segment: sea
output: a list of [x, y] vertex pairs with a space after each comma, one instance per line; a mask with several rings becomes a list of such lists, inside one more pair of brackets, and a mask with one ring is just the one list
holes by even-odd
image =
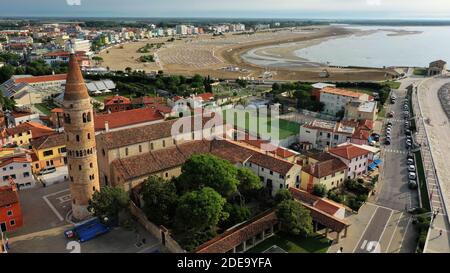
[[[379, 30], [367, 35], [354, 35], [326, 40], [322, 43], [295, 51], [295, 55], [313, 62], [323, 63], [334, 66], [388, 67], [395, 66], [422, 67], [428, 66], [430, 62], [440, 59], [450, 61], [450, 26], [415, 26], [409, 27], [397, 26], [393, 27], [385, 26], [363, 26], [347, 25], [343, 27], [366, 31]], [[409, 31], [418, 32], [413, 34], [392, 35], [396, 33], [391, 30]]]

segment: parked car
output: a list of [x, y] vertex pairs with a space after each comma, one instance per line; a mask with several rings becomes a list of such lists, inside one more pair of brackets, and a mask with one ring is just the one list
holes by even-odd
[[410, 165], [414, 164], [414, 159], [410, 158], [407, 159], [407, 164]]
[[90, 219], [89, 219], [80, 223], [76, 224], [74, 228], [65, 231], [64, 234], [66, 238], [77, 238], [81, 242], [85, 242], [90, 240], [96, 237], [109, 232], [111, 228], [100, 221], [101, 218], [95, 217]]
[[408, 152], [407, 157], [407, 159], [414, 159], [414, 154], [410, 152]]
[[390, 145], [391, 144], [391, 140], [389, 139], [385, 139], [385, 145]]
[[417, 171], [416, 170], [416, 169], [415, 165], [409, 165], [408, 167], [408, 171], [413, 172]]
[[374, 132], [371, 136], [373, 140], [378, 142], [380, 138], [380, 135], [375, 133]]
[[417, 177], [415, 172], [409, 172], [408, 176], [409, 180], [416, 180], [416, 176]]
[[396, 112], [392, 111], [388, 113], [388, 117], [390, 118], [394, 117], [395, 113]]
[[412, 189], [417, 189], [418, 187], [417, 182], [414, 180], [409, 180], [408, 185], [409, 188]]
[[411, 136], [411, 130], [410, 129], [406, 129], [405, 131], [405, 135], [410, 136]]

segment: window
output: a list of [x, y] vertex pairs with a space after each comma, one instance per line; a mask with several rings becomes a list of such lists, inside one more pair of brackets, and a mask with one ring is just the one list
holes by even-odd
[[7, 212], [7, 216], [12, 216], [13, 214], [12, 210], [8, 210]]
[[102, 155], [105, 156], [106, 154], [104, 149], [102, 149]]
[[168, 177], [168, 173], [166, 171], [165, 175], [166, 179]]
[[154, 147], [153, 143], [150, 143], [151, 150], [155, 149], [154, 148]]
[[63, 148], [59, 148], [59, 153], [65, 153], [66, 151], [66, 147], [61, 147]]
[[162, 146], [165, 147], [165, 140], [162, 141]]
[[93, 191], [96, 191], [96, 189], [94, 185], [93, 187]]
[[12, 166], [10, 166], [9, 169], [12, 170], [15, 168]]
[[86, 123], [87, 121], [86, 113], [83, 113], [82, 115], [83, 123]]
[[80, 139], [79, 135], [76, 135], [76, 141], [79, 142], [80, 140]]
[[71, 119], [70, 114], [64, 114], [64, 123], [70, 124], [71, 123]]
[[7, 168], [5, 167], [4, 166], [3, 171], [6, 171]]
[[82, 170], [82, 166], [80, 164], [79, 166], [79, 170], [81, 171]]
[[93, 168], [93, 163], [91, 161], [90, 166], [90, 168]]
[[70, 176], [70, 177], [71, 182], [75, 181], [74, 180], [72, 176]]
[[273, 175], [273, 171], [270, 171], [270, 175]]
[[142, 151], [142, 146], [141, 145], [137, 146], [139, 147], [139, 153], [143, 152]]
[[[39, 163], [35, 164], [35, 168], [38, 169], [39, 168], [39, 164], [37, 164]], [[5, 168], [4, 167], [4, 169], [5, 169]]]
[[279, 188], [282, 189], [283, 188], [283, 184], [281, 182]]
[[339, 139], [339, 136], [338, 135], [334, 135], [334, 139], [337, 140]]
[[91, 115], [90, 111], [87, 115], [87, 122], [90, 122], [91, 120]]
[[125, 155], [128, 156], [129, 152], [128, 148], [125, 148]]
[[25, 168], [27, 167], [27, 164], [25, 164], [21, 165]]
[[30, 175], [30, 173], [28, 172], [24, 172], [23, 175], [23, 177], [29, 177]]
[[10, 222], [10, 226], [15, 226], [15, 220], [11, 220]]
[[90, 134], [89, 132], [87, 135], [88, 140], [89, 139], [91, 139]]

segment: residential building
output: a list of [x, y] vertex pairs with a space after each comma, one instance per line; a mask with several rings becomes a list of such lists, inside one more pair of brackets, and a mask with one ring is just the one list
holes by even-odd
[[343, 111], [345, 106], [350, 102], [355, 100], [368, 101], [373, 100], [373, 98], [367, 94], [341, 89], [330, 87], [326, 87], [320, 90], [320, 100], [324, 105], [323, 113], [331, 115], [336, 115], [338, 112]]
[[368, 169], [369, 163], [369, 159], [370, 151], [364, 149], [352, 144], [345, 144], [347, 145], [342, 145], [334, 148], [330, 148], [328, 151], [329, 153], [342, 161], [346, 166], [346, 179], [354, 179], [366, 173]]
[[32, 140], [30, 144], [32, 149], [35, 154], [36, 158], [33, 162], [33, 172], [38, 173], [42, 168], [51, 167], [56, 167], [56, 168], [67, 165], [67, 157], [65, 139], [64, 133], [55, 133], [43, 136]]
[[104, 99], [105, 111], [110, 112], [115, 112], [129, 110], [132, 108], [132, 104], [130, 99], [122, 96], [117, 95], [112, 97]]
[[7, 127], [11, 128], [14, 127], [18, 126], [23, 123], [29, 122], [33, 122], [40, 123], [40, 118], [38, 113], [11, 111], [13, 112], [7, 112], [6, 115], [6, 119]]
[[353, 120], [367, 120], [376, 121], [377, 117], [377, 102], [375, 101], [362, 101], [356, 100], [358, 101], [352, 101], [348, 103], [347, 104], [344, 109], [345, 109], [344, 119]]
[[[43, 59], [48, 65], [52, 65], [56, 63], [68, 63], [70, 55], [70, 52], [66, 51], [59, 51], [57, 52], [50, 52], [43, 55]], [[89, 58], [84, 51], [79, 51], [75, 53], [77, 57], [77, 59], [81, 67], [88, 67], [92, 64]]]
[[344, 206], [331, 200], [327, 198], [322, 198], [314, 195], [302, 190], [295, 188], [289, 188], [290, 192], [295, 199], [307, 204], [328, 214], [339, 219], [344, 220], [345, 218], [346, 210]]
[[309, 160], [309, 164], [302, 168], [301, 179], [301, 184], [300, 188], [303, 190], [311, 193], [313, 190], [315, 185], [323, 185], [328, 190], [332, 189], [339, 186], [343, 183], [345, 179], [345, 175], [347, 167], [340, 159], [327, 155], [323, 154], [319, 154]]
[[335, 147], [343, 143], [354, 143], [362, 145], [367, 144], [373, 129], [373, 121], [369, 120], [362, 120], [358, 121], [354, 120], [344, 120], [339, 122], [322, 120], [314, 120], [311, 122], [300, 126], [299, 142], [307, 146], [309, 143], [311, 147], [317, 149], [322, 149]]
[[312, 84], [312, 88], [313, 88], [312, 92], [312, 96], [316, 101], [320, 101], [320, 94], [321, 90], [327, 87], [335, 88], [336, 86], [335, 84], [321, 83], [314, 83], [316, 84]]
[[32, 165], [31, 151], [23, 149], [15, 148], [5, 148], [0, 150], [0, 187], [9, 186], [12, 178], [19, 189], [29, 188], [34, 187], [35, 183], [32, 173]]
[[30, 142], [32, 139], [41, 137], [42, 136], [52, 134], [56, 131], [46, 126], [39, 123], [33, 122], [25, 122], [15, 127], [6, 129], [7, 134], [8, 136], [7, 143], [14, 144], [23, 147], [29, 148]]
[[91, 43], [89, 40], [79, 39], [72, 39], [67, 42], [66, 45], [66, 50], [70, 52], [72, 48], [75, 52], [86, 52], [86, 54], [89, 54], [91, 51]]
[[431, 62], [428, 69], [427, 74], [428, 72], [428, 76], [432, 76], [441, 75], [447, 73], [447, 62], [446, 62], [442, 60], [436, 60], [438, 61]]
[[23, 226], [23, 219], [21, 207], [19, 198], [17, 190], [14, 186], [9, 186], [5, 187], [0, 187], [0, 227], [3, 232], [10, 232], [14, 231]]

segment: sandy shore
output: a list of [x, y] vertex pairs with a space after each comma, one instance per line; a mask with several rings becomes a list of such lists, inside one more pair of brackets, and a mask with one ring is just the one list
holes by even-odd
[[[320, 27], [298, 28], [294, 29], [262, 32], [249, 35], [245, 34], [238, 35], [228, 34], [223, 36], [201, 35], [176, 40], [168, 43], [168, 38], [151, 39], [144, 41], [130, 43], [110, 49], [99, 54], [104, 59], [103, 66], [108, 67], [112, 70], [123, 70], [127, 67], [134, 69], [141, 69], [147, 72], [161, 70], [168, 74], [180, 74], [189, 76], [194, 74], [209, 75], [215, 78], [234, 79], [240, 77], [259, 77], [268, 69], [263, 65], [255, 65], [245, 60], [244, 53], [257, 58], [262, 56], [266, 58], [280, 58], [288, 60], [288, 65], [269, 68], [276, 80], [306, 80], [313, 81], [320, 80], [319, 74], [326, 66], [308, 61], [296, 56], [293, 51], [337, 37], [341, 37], [358, 33], [358, 31], [337, 27], [321, 26]], [[326, 68], [330, 73], [330, 80], [356, 81], [361, 80], [384, 80], [386, 71], [378, 69], [348, 69]], [[150, 53], [142, 54], [136, 51], [148, 43], [163, 43], [160, 49], [152, 49]], [[157, 61], [153, 63], [142, 63], [138, 61], [140, 56], [154, 54]], [[386, 72], [394, 74], [393, 70]]]

